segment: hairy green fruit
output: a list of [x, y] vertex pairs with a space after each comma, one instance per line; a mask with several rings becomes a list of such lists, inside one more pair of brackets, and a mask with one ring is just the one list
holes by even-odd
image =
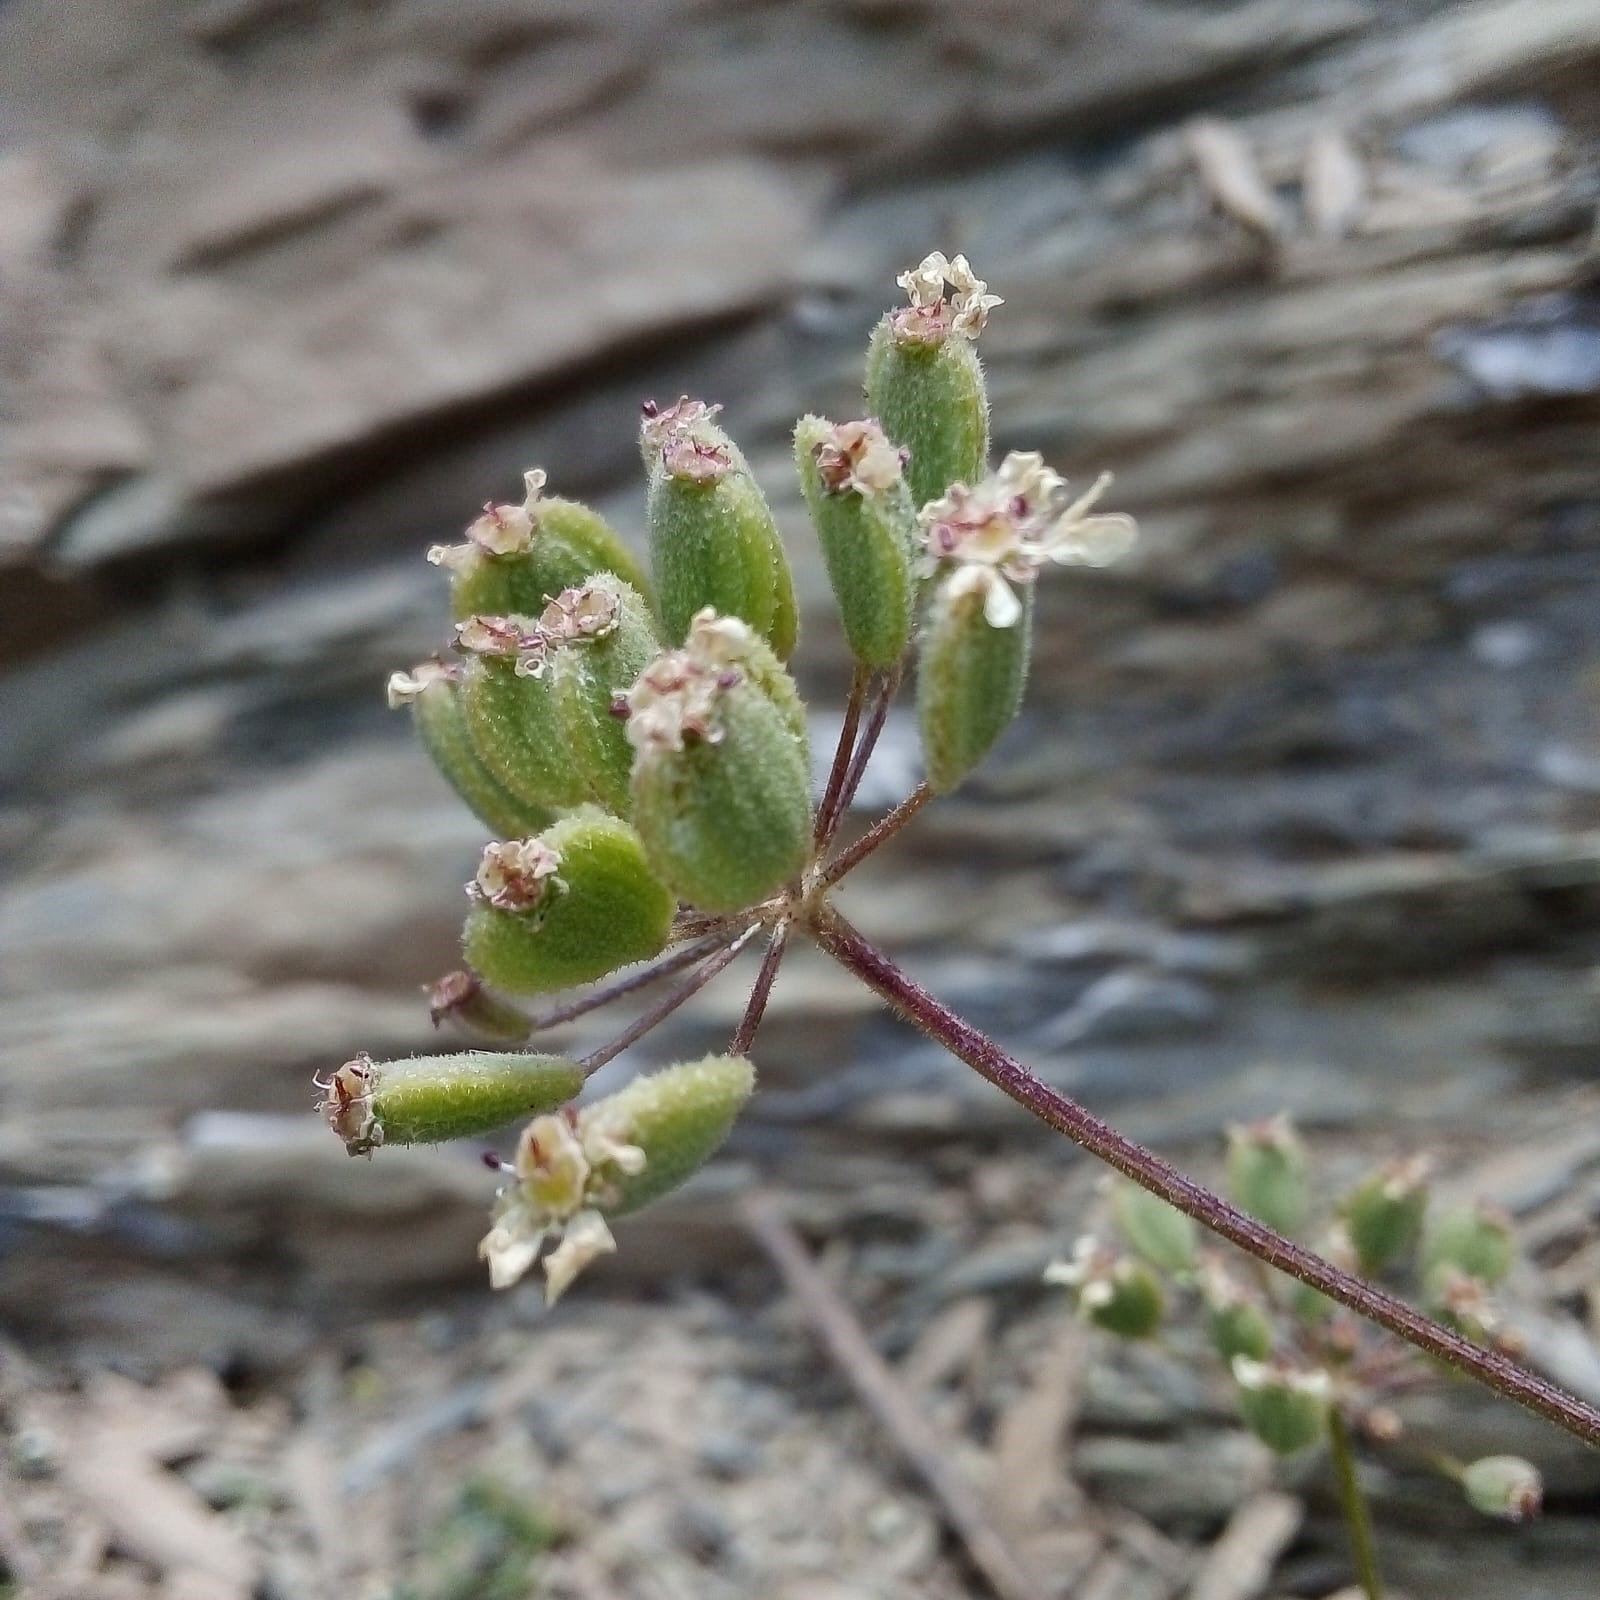
[[1515, 1240], [1510, 1220], [1496, 1209], [1477, 1203], [1449, 1209], [1429, 1225], [1422, 1240], [1421, 1260], [1425, 1279], [1431, 1283], [1452, 1272], [1492, 1287], [1503, 1280], [1515, 1260]]
[[383, 1144], [431, 1143], [486, 1134], [518, 1117], [553, 1110], [575, 1097], [583, 1087], [583, 1071], [576, 1062], [558, 1056], [499, 1052], [463, 1052], [378, 1062], [363, 1054], [344, 1064], [324, 1084], [323, 1115], [353, 1155], [369, 1153]]
[[1277, 1231], [1293, 1236], [1306, 1224], [1311, 1202], [1305, 1148], [1286, 1117], [1278, 1117], [1266, 1122], [1230, 1128], [1227, 1161], [1228, 1184], [1233, 1199], [1251, 1215]]
[[664, 652], [630, 690], [628, 734], [636, 752], [632, 781], [635, 821], [654, 867], [681, 898], [707, 911], [734, 911], [750, 907], [798, 877], [808, 858], [811, 842], [810, 759], [789, 702], [792, 684], [781, 699], [764, 687], [766, 648], [741, 621], [704, 612], [696, 617], [683, 650]]
[[556, 823], [536, 839], [487, 848], [472, 890], [477, 903], [466, 919], [462, 946], [468, 964], [494, 985], [513, 995], [543, 994], [585, 983], [661, 952], [669, 940], [675, 907], [673, 895], [652, 870], [638, 836], [626, 823], [588, 808]]
[[1420, 1162], [1396, 1163], [1367, 1177], [1345, 1197], [1340, 1208], [1344, 1225], [1362, 1271], [1370, 1276], [1382, 1271], [1413, 1251], [1421, 1234], [1429, 1196]]
[[1462, 1473], [1462, 1488], [1468, 1503], [1482, 1514], [1513, 1522], [1521, 1522], [1538, 1516], [1542, 1507], [1542, 1479], [1537, 1469], [1525, 1459], [1507, 1455], [1497, 1455], [1478, 1459], [1467, 1466]]
[[1224, 1363], [1231, 1366], [1234, 1357], [1241, 1355], [1257, 1361], [1265, 1361], [1272, 1347], [1271, 1326], [1266, 1314], [1260, 1306], [1248, 1300], [1238, 1299], [1208, 1308], [1206, 1319], [1207, 1333], [1215, 1350]]
[[451, 614], [459, 621], [475, 615], [537, 615], [551, 598], [598, 573], [612, 573], [642, 593], [648, 591], [643, 570], [622, 539], [598, 513], [576, 501], [542, 495], [545, 475], [537, 470], [526, 475], [527, 497], [523, 505], [489, 505], [469, 527], [462, 545], [433, 547], [428, 558], [451, 572]]
[[1195, 1263], [1197, 1227], [1190, 1217], [1138, 1185], [1123, 1181], [1112, 1186], [1112, 1208], [1122, 1233], [1134, 1250], [1158, 1269], [1175, 1273], [1187, 1272]]
[[[538, 662], [538, 671], [527, 671], [528, 657], [486, 653], [470, 656], [463, 664], [461, 684], [462, 705], [472, 742], [482, 762], [502, 786], [526, 803], [557, 811], [580, 805], [591, 797], [582, 771], [572, 757], [557, 709], [548, 665]], [[497, 623], [519, 625], [523, 639], [538, 641], [535, 625], [515, 618], [474, 618], [466, 625]]]
[[1263, 1362], [1239, 1354], [1231, 1363], [1240, 1413], [1247, 1426], [1276, 1454], [1293, 1454], [1319, 1441], [1326, 1427], [1332, 1386], [1327, 1374], [1319, 1370], [1300, 1370]]
[[617, 815], [627, 815], [631, 807], [630, 785], [633, 751], [616, 704], [662, 647], [649, 609], [637, 591], [618, 578], [605, 574], [557, 596], [541, 616], [541, 630], [550, 643], [546, 670], [564, 748], [593, 798]]
[[985, 615], [983, 593], [963, 583], [959, 572], [941, 582], [931, 593], [921, 641], [917, 683], [917, 711], [929, 787], [937, 794], [949, 793], [981, 762], [1018, 713], [1026, 683], [1030, 656], [1033, 607], [1031, 588], [1023, 592], [1020, 614], [1009, 626], [995, 627]]
[[981, 364], [970, 342], [954, 334], [931, 342], [905, 337], [895, 316], [883, 318], [874, 331], [868, 348], [865, 393], [868, 408], [892, 441], [909, 452], [906, 475], [913, 503], [919, 507], [942, 496], [953, 482], [975, 483], [985, 472], [989, 446], [989, 405]]
[[682, 642], [696, 614], [709, 607], [721, 615], [738, 617], [767, 640], [782, 661], [791, 655], [798, 639], [798, 614], [791, 572], [771, 509], [737, 448], [714, 420], [716, 409], [686, 398], [664, 412], [647, 414], [642, 431], [650, 477], [647, 506], [651, 563], [662, 617], [670, 642]]
[[910, 644], [917, 586], [913, 565], [915, 550], [915, 515], [900, 453], [873, 420], [835, 425], [820, 417], [806, 416], [796, 425], [795, 444], [799, 477], [839, 609], [845, 637], [856, 659], [870, 668], [886, 669], [899, 661]]
[[438, 770], [476, 817], [497, 837], [520, 837], [538, 831], [555, 819], [551, 808], [522, 799], [498, 779], [479, 755], [467, 722], [459, 684], [460, 668], [435, 661], [422, 664], [410, 673], [395, 673], [389, 679], [389, 700], [392, 708], [409, 704], [419, 738]]
[[637, 1078], [613, 1095], [586, 1109], [584, 1117], [615, 1130], [615, 1135], [645, 1152], [643, 1170], [612, 1179], [611, 1191], [599, 1208], [610, 1217], [635, 1212], [677, 1187], [698, 1171], [724, 1142], [755, 1086], [755, 1068], [747, 1058], [714, 1054], [696, 1062], [683, 1063]]

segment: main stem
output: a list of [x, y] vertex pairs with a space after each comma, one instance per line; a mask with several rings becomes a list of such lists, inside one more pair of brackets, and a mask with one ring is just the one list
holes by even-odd
[[836, 910], [825, 904], [814, 912], [809, 927], [818, 944], [910, 1021], [1041, 1120], [1132, 1180], [1274, 1269], [1298, 1279], [1420, 1349], [1594, 1445], [1600, 1446], [1600, 1411], [1498, 1353], [1482, 1348], [1421, 1314], [1392, 1295], [1349, 1274], [1264, 1225], [1189, 1178], [1044, 1082], [915, 982], [859, 934]]
[[1335, 1403], [1329, 1410], [1328, 1424], [1330, 1451], [1335, 1471], [1342, 1514], [1345, 1522], [1358, 1582], [1367, 1600], [1383, 1600], [1383, 1588], [1369, 1508], [1358, 1478], [1355, 1453], [1347, 1420], [1340, 1406]]

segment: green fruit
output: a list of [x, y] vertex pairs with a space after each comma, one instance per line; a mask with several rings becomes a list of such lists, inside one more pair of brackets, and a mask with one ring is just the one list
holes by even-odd
[[1515, 1260], [1515, 1239], [1509, 1219], [1494, 1209], [1483, 1205], [1465, 1205], [1448, 1211], [1429, 1224], [1422, 1240], [1421, 1261], [1425, 1280], [1434, 1281], [1449, 1269], [1491, 1287], [1503, 1280]]
[[1297, 1371], [1265, 1364], [1241, 1355], [1232, 1360], [1239, 1410], [1248, 1427], [1275, 1453], [1289, 1455], [1318, 1442], [1326, 1427], [1332, 1386], [1326, 1373], [1319, 1371]]
[[598, 1203], [607, 1216], [621, 1216], [641, 1209], [690, 1178], [723, 1143], [754, 1087], [755, 1069], [745, 1057], [714, 1055], [637, 1078], [617, 1093], [586, 1108], [581, 1115], [581, 1127], [604, 1121], [608, 1131], [645, 1152], [643, 1170], [608, 1177], [610, 1193]]
[[960, 581], [960, 572], [940, 582], [931, 594], [920, 645], [917, 688], [917, 710], [929, 786], [936, 793], [949, 793], [981, 762], [1018, 713], [1027, 679], [1031, 644], [1033, 601], [1031, 586], [1021, 593], [1022, 615], [1008, 627], [995, 627], [985, 618], [983, 592]]
[[1293, 1235], [1305, 1225], [1311, 1207], [1306, 1152], [1287, 1117], [1280, 1117], [1259, 1124], [1230, 1128], [1227, 1167], [1230, 1196], [1248, 1213], [1280, 1233]]
[[470, 656], [462, 667], [461, 695], [467, 726], [478, 756], [500, 784], [525, 803], [557, 811], [579, 805], [590, 798], [588, 784], [571, 751], [556, 707], [548, 665], [539, 675], [519, 675], [514, 659], [500, 655]]
[[[467, 963], [493, 984], [511, 994], [528, 995], [551, 992], [596, 980], [623, 966], [648, 959], [666, 948], [676, 907], [671, 892], [651, 868], [637, 834], [625, 823], [588, 808], [547, 828], [538, 841], [555, 857], [554, 870], [525, 893], [503, 892], [482, 900], [468, 915], [462, 938]], [[480, 897], [493, 861], [491, 846], [478, 879]]]
[[799, 622], [791, 572], [773, 516], [741, 453], [714, 420], [714, 410], [685, 399], [664, 415], [647, 417], [644, 428], [649, 479], [647, 508], [651, 564], [662, 618], [671, 643], [683, 642], [696, 615], [706, 608], [742, 620], [768, 641], [780, 659], [787, 660], [796, 646]]
[[1421, 1234], [1429, 1196], [1420, 1175], [1404, 1164], [1369, 1175], [1346, 1196], [1340, 1208], [1345, 1228], [1362, 1271], [1374, 1276], [1413, 1251]]
[[1209, 1308], [1207, 1315], [1207, 1331], [1215, 1350], [1224, 1363], [1231, 1366], [1234, 1357], [1241, 1355], [1256, 1361], [1265, 1361], [1272, 1347], [1272, 1330], [1266, 1314], [1256, 1303], [1240, 1299]]
[[737, 911], [752, 906], [799, 877], [811, 848], [810, 767], [807, 751], [781, 708], [754, 684], [741, 678], [717, 692], [713, 712], [716, 738], [686, 737], [678, 748], [646, 743], [638, 750], [632, 780], [634, 818], [652, 866], [680, 898], [707, 912]]
[[[619, 717], [613, 706], [661, 649], [652, 616], [641, 596], [624, 581], [606, 574], [568, 592], [546, 609], [540, 628], [552, 637], [547, 669], [562, 745], [593, 798], [613, 813], [626, 816], [631, 808], [630, 784], [633, 750], [626, 733], [625, 717]], [[559, 635], [561, 598], [579, 606], [596, 598], [615, 607], [605, 632], [593, 635], [570, 629], [565, 637]]]
[[1164, 1299], [1159, 1282], [1148, 1268], [1136, 1261], [1125, 1259], [1116, 1263], [1103, 1278], [1092, 1280], [1080, 1291], [1079, 1306], [1087, 1320], [1104, 1330], [1124, 1339], [1143, 1339], [1151, 1337], [1159, 1330], [1165, 1315]]
[[[448, 668], [429, 662], [410, 675], [396, 674], [391, 680], [391, 704], [410, 704], [415, 727], [422, 744], [441, 774], [474, 814], [496, 837], [520, 837], [538, 831], [555, 819], [550, 808], [521, 799], [494, 775], [479, 755], [468, 728], [459, 685]], [[397, 691], [396, 682], [405, 682], [406, 688]]]
[[[895, 452], [875, 423], [849, 423], [838, 429], [825, 419], [807, 415], [797, 426], [795, 437], [798, 473], [839, 608], [846, 639], [856, 659], [869, 668], [884, 669], [897, 664], [909, 646], [915, 611], [915, 514], [903, 472]], [[866, 461], [859, 474], [851, 466], [865, 451]]]
[[1197, 1230], [1192, 1218], [1141, 1187], [1121, 1180], [1112, 1186], [1112, 1207], [1122, 1233], [1134, 1250], [1156, 1267], [1168, 1272], [1179, 1273], [1188, 1271], [1195, 1262]]
[[969, 340], [954, 335], [930, 344], [897, 337], [895, 316], [888, 316], [876, 326], [868, 348], [865, 391], [868, 411], [881, 423], [890, 440], [909, 451], [906, 474], [913, 505], [918, 508], [942, 496], [953, 482], [976, 483], [986, 472], [989, 443], [988, 397], [981, 364]]
[[[457, 547], [449, 555], [452, 616], [459, 621], [474, 615], [538, 615], [549, 599], [599, 573], [611, 573], [644, 594], [649, 590], [643, 569], [617, 533], [597, 512], [573, 500], [538, 497], [527, 508], [528, 531], [522, 548], [497, 554], [477, 546]], [[519, 508], [498, 508], [514, 516]]]
[[344, 1138], [350, 1154], [365, 1154], [382, 1145], [431, 1143], [486, 1134], [518, 1117], [554, 1110], [579, 1094], [585, 1078], [577, 1062], [556, 1056], [497, 1052], [465, 1052], [376, 1062], [362, 1055], [340, 1068], [328, 1082], [322, 1108], [329, 1123]]

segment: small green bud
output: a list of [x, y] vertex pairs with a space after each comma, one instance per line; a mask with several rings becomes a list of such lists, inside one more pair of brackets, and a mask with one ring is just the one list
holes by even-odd
[[873, 332], [866, 363], [866, 400], [892, 442], [908, 450], [907, 476], [914, 505], [919, 506], [944, 494], [953, 482], [975, 483], [986, 466], [989, 440], [988, 398], [982, 369], [973, 345], [992, 307], [1001, 303], [972, 272], [963, 255], [949, 260], [936, 251], [898, 279], [911, 304], [886, 316]]
[[475, 974], [457, 969], [425, 987], [431, 1020], [436, 1028], [448, 1019], [477, 1038], [505, 1044], [518, 1043], [528, 1038], [532, 1030], [530, 1019], [523, 1012], [490, 994]]
[[1286, 1114], [1272, 1119], [1228, 1129], [1227, 1175], [1231, 1197], [1246, 1211], [1276, 1231], [1292, 1235], [1305, 1225], [1311, 1207], [1306, 1151]]
[[1428, 1201], [1426, 1182], [1430, 1163], [1421, 1157], [1389, 1163], [1356, 1186], [1344, 1199], [1340, 1208], [1344, 1226], [1362, 1272], [1373, 1276], [1394, 1264], [1417, 1246]]
[[553, 1302], [594, 1257], [617, 1248], [605, 1219], [637, 1210], [690, 1178], [722, 1144], [754, 1087], [754, 1067], [743, 1057], [713, 1056], [635, 1080], [619, 1092], [572, 1113], [537, 1117], [523, 1130], [512, 1169], [514, 1176], [496, 1199], [490, 1231], [480, 1245], [480, 1255], [489, 1263], [492, 1287], [503, 1288], [521, 1279], [552, 1235], [560, 1241], [545, 1261], [548, 1299]]
[[1230, 1367], [1234, 1356], [1243, 1355], [1257, 1361], [1265, 1361], [1272, 1349], [1273, 1337], [1271, 1321], [1259, 1298], [1253, 1295], [1230, 1273], [1220, 1257], [1211, 1251], [1201, 1257], [1196, 1277], [1197, 1286], [1206, 1311], [1207, 1332], [1221, 1360]]
[[798, 423], [795, 436], [798, 473], [839, 608], [845, 637], [856, 658], [870, 668], [889, 668], [899, 661], [910, 644], [915, 608], [915, 516], [900, 453], [874, 420], [835, 424], [811, 415]]
[[1509, 1338], [1502, 1329], [1500, 1313], [1485, 1282], [1446, 1263], [1440, 1263], [1425, 1275], [1424, 1286], [1430, 1308], [1444, 1324], [1475, 1342], [1505, 1346]]
[[485, 1134], [518, 1117], [553, 1110], [575, 1097], [583, 1087], [583, 1071], [576, 1062], [556, 1056], [519, 1053], [468, 1052], [376, 1062], [364, 1053], [345, 1063], [328, 1080], [317, 1080], [324, 1096], [318, 1108], [352, 1155], [368, 1154], [385, 1144], [433, 1143]]
[[647, 406], [640, 435], [650, 481], [647, 508], [652, 568], [669, 641], [683, 641], [694, 617], [705, 608], [740, 619], [768, 641], [781, 660], [791, 656], [798, 638], [798, 613], [788, 561], [772, 513], [743, 456], [714, 419], [719, 408], [685, 397], [663, 412]]
[[499, 782], [526, 803], [559, 811], [579, 805], [590, 799], [588, 785], [568, 746], [556, 706], [548, 664], [549, 644], [534, 617], [510, 616], [473, 616], [457, 626], [458, 643], [469, 656], [462, 667], [461, 697], [467, 725], [478, 756]]
[[1160, 1329], [1166, 1312], [1160, 1283], [1147, 1266], [1136, 1260], [1104, 1249], [1087, 1236], [1076, 1243], [1073, 1260], [1053, 1262], [1045, 1269], [1044, 1282], [1067, 1286], [1074, 1291], [1079, 1314], [1094, 1325], [1123, 1339], [1149, 1339]]
[[576, 588], [565, 589], [540, 613], [539, 630], [548, 642], [547, 672], [564, 747], [593, 795], [608, 811], [625, 816], [631, 808], [630, 783], [633, 753], [617, 703], [661, 648], [649, 609], [634, 589], [613, 575], [601, 575]]
[[515, 837], [540, 830], [555, 818], [549, 808], [520, 799], [496, 778], [479, 755], [471, 737], [460, 694], [461, 667], [435, 660], [420, 664], [410, 672], [396, 672], [388, 679], [388, 700], [391, 708], [410, 706], [416, 730], [433, 763], [476, 817], [498, 837]]
[[1187, 1272], [1195, 1263], [1197, 1230], [1192, 1218], [1136, 1184], [1125, 1181], [1114, 1181], [1111, 1190], [1112, 1208], [1121, 1231], [1132, 1248], [1158, 1269], [1175, 1273]]
[[979, 764], [1014, 719], [1020, 707], [1029, 667], [1032, 626], [1032, 593], [1028, 590], [1017, 617], [1007, 626], [995, 627], [984, 614], [982, 595], [964, 584], [959, 575], [944, 580], [932, 595], [922, 633], [918, 663], [917, 712], [929, 787], [937, 794], [949, 793]]
[[612, 573], [643, 593], [648, 593], [642, 568], [617, 533], [593, 510], [569, 499], [543, 497], [546, 474], [538, 468], [525, 474], [526, 497], [522, 506], [488, 504], [466, 531], [465, 543], [433, 546], [427, 559], [451, 572], [451, 612], [458, 621], [474, 616], [537, 615], [550, 598], [600, 572]]
[[1492, 1287], [1502, 1281], [1515, 1261], [1515, 1240], [1511, 1221], [1503, 1212], [1482, 1202], [1453, 1208], [1429, 1222], [1423, 1236], [1421, 1257], [1424, 1279], [1431, 1283], [1447, 1268]]
[[1275, 1453], [1288, 1455], [1310, 1446], [1323, 1436], [1333, 1387], [1329, 1374], [1319, 1369], [1296, 1369], [1280, 1363], [1263, 1362], [1242, 1354], [1234, 1357], [1231, 1363], [1241, 1415], [1249, 1428]]
[[1478, 1459], [1465, 1468], [1461, 1481], [1466, 1500], [1474, 1509], [1486, 1515], [1514, 1522], [1536, 1519], [1542, 1508], [1542, 1478], [1537, 1469], [1524, 1459], [1507, 1455], [1496, 1455]]
[[708, 611], [696, 616], [683, 649], [665, 653], [641, 675], [629, 695], [628, 735], [636, 751], [632, 781], [635, 821], [653, 866], [681, 898], [706, 911], [735, 911], [749, 907], [799, 877], [811, 848], [810, 763], [805, 741], [797, 736], [793, 717], [758, 683], [756, 665], [764, 655], [749, 628], [734, 618], [717, 618]]
[[463, 949], [469, 964], [497, 987], [517, 996], [548, 993], [588, 982], [661, 952], [669, 940], [675, 907], [672, 894], [651, 869], [637, 833], [625, 823], [590, 808], [558, 821], [537, 838], [487, 846], [470, 893], [476, 903], [463, 928]]

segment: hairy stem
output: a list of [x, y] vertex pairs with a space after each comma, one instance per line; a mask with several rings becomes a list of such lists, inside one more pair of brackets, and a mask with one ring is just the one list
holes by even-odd
[[818, 841], [825, 849], [848, 811], [864, 776], [868, 764], [885, 725], [889, 710], [901, 681], [902, 669], [898, 665], [888, 671], [881, 681], [856, 748], [833, 814], [832, 824], [826, 836]]
[[732, 943], [707, 959], [687, 980], [644, 1013], [614, 1039], [580, 1060], [585, 1076], [590, 1076], [662, 1022], [729, 965], [761, 927], [759, 923], [748, 928]]
[[820, 945], [916, 1026], [1045, 1123], [1129, 1178], [1264, 1263], [1305, 1283], [1418, 1348], [1593, 1445], [1600, 1446], [1600, 1411], [1500, 1354], [1477, 1345], [1428, 1318], [1389, 1293], [1359, 1279], [1267, 1227], [1197, 1183], [1048, 1085], [902, 972], [826, 904], [814, 914], [810, 930]]
[[840, 801], [855, 750], [856, 738], [869, 677], [866, 670], [858, 664], [854, 670], [841, 728], [825, 790], [817, 810], [813, 838], [819, 844], [832, 837], [841, 808]]
[[729, 1047], [729, 1054], [743, 1055], [750, 1049], [765, 1012], [775, 979], [782, 962], [792, 924], [784, 920], [774, 928], [743, 1017]]
[[595, 990], [530, 1017], [530, 1031], [535, 1033], [576, 1019], [629, 994], [688, 968], [725, 946], [734, 935], [731, 929], [726, 932], [701, 939]]
[[927, 784], [920, 784], [915, 790], [828, 864], [819, 879], [819, 886], [826, 887], [838, 881], [891, 837], [902, 829], [933, 796]]
[[1358, 1583], [1367, 1600], [1383, 1600], [1383, 1589], [1370, 1510], [1358, 1479], [1355, 1454], [1348, 1424], [1342, 1409], [1336, 1404], [1330, 1408], [1328, 1423], [1330, 1451], [1336, 1475], [1341, 1510], [1345, 1523]]

